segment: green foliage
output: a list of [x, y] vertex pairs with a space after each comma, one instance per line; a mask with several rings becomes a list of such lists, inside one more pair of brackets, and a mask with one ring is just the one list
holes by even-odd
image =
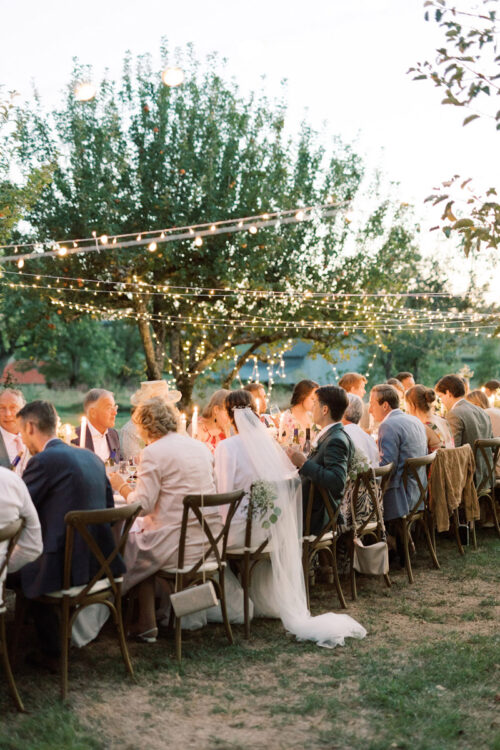
[[[471, 109], [477, 105], [481, 109], [466, 116], [463, 121], [464, 126], [480, 118], [490, 119], [495, 125], [496, 129], [500, 131], [500, 110], [499, 106], [500, 86], [500, 58], [497, 47], [498, 30], [495, 0], [482, 0], [482, 12], [476, 10], [469, 12], [444, 0], [428, 0], [423, 4], [430, 9], [425, 12], [426, 20], [434, 20], [444, 32], [443, 46], [438, 49], [436, 60], [419, 63], [409, 70], [415, 80], [428, 80], [444, 90], [443, 104], [450, 104], [456, 107]], [[435, 206], [446, 200], [441, 227], [447, 238], [454, 232], [461, 238], [465, 254], [480, 250], [482, 246], [498, 248], [500, 241], [500, 205], [496, 199], [497, 189], [492, 187], [483, 194], [472, 189], [471, 180], [455, 175], [443, 184], [443, 189], [425, 199]], [[455, 209], [465, 200], [467, 207], [464, 216], [457, 218]]]

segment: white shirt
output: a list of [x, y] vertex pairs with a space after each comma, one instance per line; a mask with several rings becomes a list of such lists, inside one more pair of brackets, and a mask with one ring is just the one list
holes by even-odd
[[103, 433], [99, 432], [88, 420], [88, 427], [90, 431], [94, 448], [94, 452], [104, 463], [110, 458], [110, 451], [107, 439], [107, 430]]
[[330, 423], [321, 429], [317, 435], [316, 436], [312, 444], [313, 446], [317, 446], [321, 437], [332, 427], [337, 424], [341, 424], [340, 423], [339, 421], [331, 423]]
[[[43, 544], [40, 524], [38, 515], [26, 486], [20, 477], [8, 469], [0, 466], [0, 528], [21, 517], [25, 518], [25, 525], [17, 544], [13, 551], [9, 562], [8, 571], [15, 572], [28, 563], [38, 558], [43, 551]], [[0, 542], [0, 566], [4, 561], [7, 549], [7, 542]], [[0, 605], [1, 603], [1, 587], [0, 589]]]
[[378, 467], [380, 461], [379, 452], [375, 440], [360, 427], [359, 424], [350, 423], [344, 426], [345, 432], [349, 435], [353, 442], [355, 447], [361, 451], [367, 458], [372, 467]]

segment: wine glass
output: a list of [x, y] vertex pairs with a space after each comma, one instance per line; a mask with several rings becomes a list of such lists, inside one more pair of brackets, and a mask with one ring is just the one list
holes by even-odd
[[281, 416], [281, 412], [279, 408], [276, 403], [272, 403], [274, 404], [271, 404], [269, 410], [269, 414], [275, 425], [277, 427], [279, 426], [280, 416]]

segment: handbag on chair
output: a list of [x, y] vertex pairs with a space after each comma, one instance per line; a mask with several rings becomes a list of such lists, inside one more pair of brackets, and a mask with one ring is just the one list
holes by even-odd
[[372, 575], [387, 575], [389, 571], [389, 567], [388, 546], [386, 542], [380, 541], [368, 546], [363, 545], [362, 539], [354, 536], [354, 547], [353, 566], [356, 571], [363, 574]]
[[170, 600], [176, 617], [178, 618], [192, 614], [212, 607], [217, 605], [218, 601], [212, 581], [206, 581], [205, 568], [205, 543], [204, 536], [203, 495], [201, 495], [202, 521], [203, 544], [202, 565], [203, 583], [170, 595]]

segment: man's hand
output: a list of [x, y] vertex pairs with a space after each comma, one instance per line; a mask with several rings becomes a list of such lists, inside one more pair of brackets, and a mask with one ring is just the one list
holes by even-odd
[[286, 452], [288, 456], [291, 461], [296, 467], [300, 469], [303, 465], [306, 462], [307, 458], [304, 453], [302, 453], [298, 447], [292, 445], [287, 448]]

